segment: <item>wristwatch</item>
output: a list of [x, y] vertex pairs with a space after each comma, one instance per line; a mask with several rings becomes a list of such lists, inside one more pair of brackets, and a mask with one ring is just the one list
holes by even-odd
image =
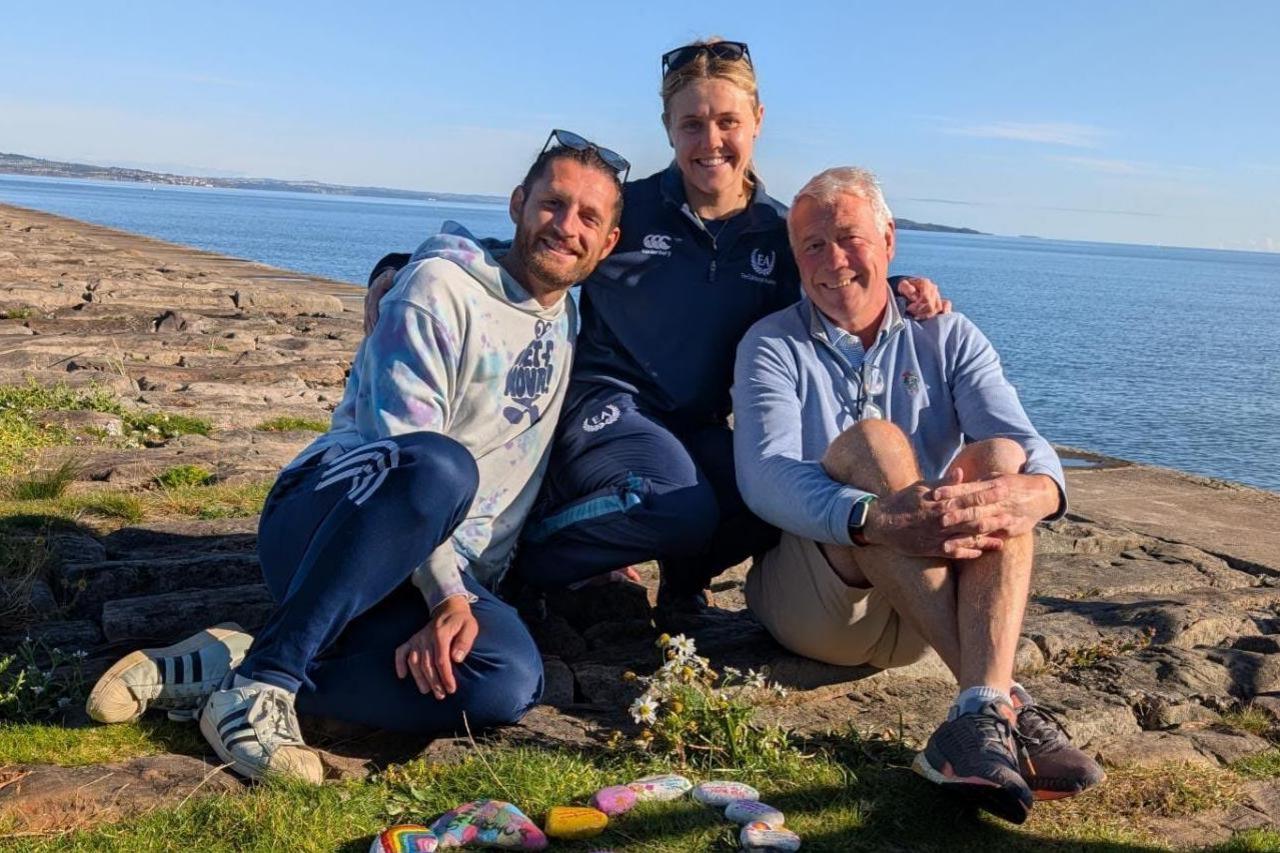
[[870, 507], [876, 499], [876, 495], [866, 495], [855, 502], [852, 506], [847, 526], [850, 539], [854, 545], [861, 547], [869, 544], [864, 535], [864, 530], [868, 519]]

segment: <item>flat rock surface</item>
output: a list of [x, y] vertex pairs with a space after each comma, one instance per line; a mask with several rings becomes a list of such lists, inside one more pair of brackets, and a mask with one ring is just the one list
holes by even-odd
[[[0, 384], [41, 383], [111, 389], [130, 415], [47, 413], [48, 425], [82, 437], [75, 446], [47, 448], [31, 464], [48, 469], [69, 456], [77, 460], [75, 490], [155, 490], [158, 474], [177, 465], [197, 465], [222, 483], [265, 483], [316, 434], [304, 428], [272, 433], [255, 427], [281, 415], [325, 424], [341, 396], [346, 371], [360, 339], [361, 289], [16, 208], [0, 206], [0, 317]], [[1225, 725], [1247, 703], [1280, 717], [1280, 494], [1104, 458], [1093, 467], [1069, 468], [1071, 514], [1037, 532], [1037, 566], [1017, 661], [1019, 677], [1083, 747], [1113, 765], [1187, 761], [1215, 768], [1270, 748], [1265, 740]], [[168, 643], [206, 625], [232, 619], [251, 631], [264, 621], [272, 603], [257, 574], [256, 517], [69, 524], [48, 534], [45, 573], [30, 589], [30, 613], [23, 624], [0, 624], [0, 641], [31, 635], [86, 652], [90, 678], [131, 647]], [[656, 565], [637, 566], [642, 581], [515, 600], [543, 653], [547, 679], [545, 701], [518, 726], [485, 737], [592, 750], [615, 730], [635, 731], [624, 710], [638, 690], [626, 672], [650, 673], [659, 663], [652, 609], [658, 578]], [[746, 612], [742, 589], [750, 562], [724, 573], [712, 584], [719, 615], [689, 628], [700, 649], [718, 667], [765, 670], [780, 689], [752, 693], [760, 720], [814, 735], [853, 729], [923, 742], [945, 713], [956, 686], [936, 654], [895, 672], [831, 666], [789, 654]], [[34, 832], [116, 817], [238, 787], [239, 782], [197, 758], [169, 755], [85, 768], [11, 767], [0, 769], [0, 812]], [[459, 760], [474, 748], [466, 737], [423, 743], [322, 720], [303, 720], [309, 738], [322, 745], [330, 778], [350, 778], [415, 754], [440, 763]], [[1167, 824], [1167, 838], [1218, 838], [1238, 827], [1275, 824], [1280, 796], [1272, 783], [1253, 783], [1234, 809]], [[210, 434], [123, 442], [127, 417], [163, 414], [204, 418]]]

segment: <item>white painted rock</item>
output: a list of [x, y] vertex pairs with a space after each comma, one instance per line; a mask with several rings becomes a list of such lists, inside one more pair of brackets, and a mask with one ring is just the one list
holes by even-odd
[[792, 853], [801, 847], [801, 839], [797, 834], [787, 829], [775, 829], [762, 822], [757, 822], [744, 826], [740, 833], [739, 839], [744, 849], [751, 851], [784, 851], [784, 853]]
[[755, 800], [741, 799], [730, 802], [725, 808], [725, 817], [729, 820], [743, 825], [755, 822], [762, 822], [775, 829], [780, 828], [785, 824], [784, 814], [776, 808]]
[[709, 781], [698, 784], [693, 790], [692, 796], [696, 801], [709, 806], [723, 807], [736, 800], [759, 800], [759, 794], [753, 787], [744, 783], [732, 781]]
[[692, 783], [685, 777], [675, 774], [661, 774], [645, 777], [627, 784], [636, 794], [637, 801], [665, 801], [677, 799], [689, 791], [692, 787]]

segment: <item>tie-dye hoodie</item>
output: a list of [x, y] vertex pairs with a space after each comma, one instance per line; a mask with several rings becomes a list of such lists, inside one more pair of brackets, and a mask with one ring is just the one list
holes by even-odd
[[480, 484], [468, 515], [452, 535], [413, 576], [431, 606], [465, 592], [459, 572], [467, 569], [483, 584], [494, 585], [508, 566], [518, 534], [543, 480], [549, 448], [568, 383], [577, 320], [572, 299], [566, 298], [545, 309], [460, 225], [447, 221], [439, 234], [426, 240], [396, 277], [394, 287], [382, 298], [377, 326], [356, 353], [342, 402], [334, 412], [330, 429], [299, 456], [299, 461], [323, 449], [328, 459], [368, 442], [413, 431], [439, 432], [461, 443], [476, 459]]

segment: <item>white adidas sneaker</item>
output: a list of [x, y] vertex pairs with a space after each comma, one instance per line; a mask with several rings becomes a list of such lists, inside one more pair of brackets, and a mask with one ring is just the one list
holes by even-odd
[[119, 723], [137, 719], [149, 708], [167, 711], [173, 719], [194, 719], [206, 697], [219, 687], [226, 676], [241, 662], [254, 639], [236, 624], [229, 622], [209, 628], [169, 647], [134, 651], [119, 660], [98, 680], [87, 699], [86, 710], [91, 718], [104, 723]]
[[200, 716], [201, 732], [220, 758], [243, 776], [257, 781], [269, 776], [287, 777], [319, 784], [323, 779], [323, 768], [318, 755], [303, 742], [294, 707], [295, 694], [273, 685], [237, 678], [233, 675], [227, 678], [225, 686], [209, 695]]

